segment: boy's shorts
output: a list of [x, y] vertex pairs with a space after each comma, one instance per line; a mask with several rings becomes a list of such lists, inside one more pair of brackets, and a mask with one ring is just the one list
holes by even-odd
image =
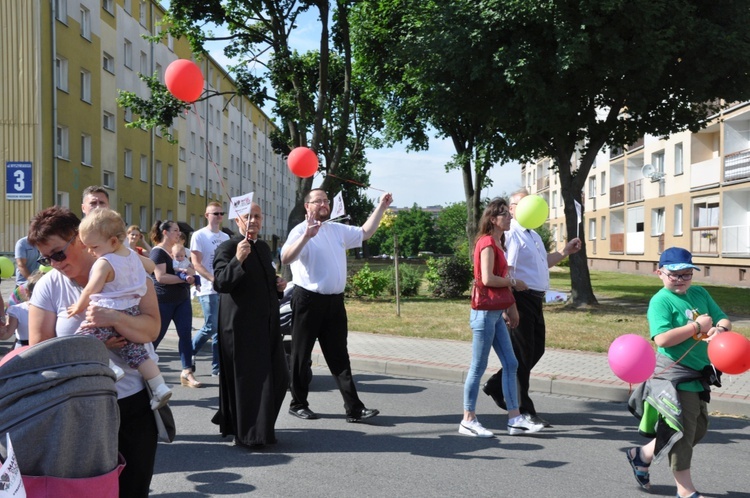
[[669, 453], [670, 466], [672, 471], [681, 471], [690, 469], [692, 460], [693, 448], [707, 433], [708, 425], [708, 420], [707, 403], [701, 400], [698, 392], [678, 391], [679, 399], [682, 409], [683, 437], [675, 443]]

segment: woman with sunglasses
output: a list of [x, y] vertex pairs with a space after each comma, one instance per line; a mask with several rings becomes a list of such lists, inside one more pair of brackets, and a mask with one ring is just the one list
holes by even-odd
[[189, 289], [194, 280], [190, 275], [184, 280], [175, 273], [172, 256], [172, 249], [174, 245], [179, 243], [180, 230], [176, 222], [168, 221], [157, 221], [152, 227], [150, 234], [154, 246], [151, 251], [150, 258], [156, 265], [153, 276], [161, 319], [161, 329], [158, 337], [154, 344], [156, 349], [166, 333], [170, 322], [174, 322], [178, 337], [178, 349], [183, 370], [180, 377], [181, 385], [193, 388], [202, 387], [202, 383], [196, 380], [191, 368], [192, 362], [192, 309]]
[[[120, 335], [135, 343], [143, 343], [153, 353], [151, 342], [158, 336], [159, 326], [158, 305], [153, 285], [147, 281], [147, 291], [140, 303], [141, 315], [135, 316], [126, 315], [115, 310], [92, 306], [84, 313], [67, 318], [66, 309], [77, 301], [82, 290], [88, 282], [90, 270], [97, 258], [86, 249], [78, 236], [79, 218], [67, 208], [55, 206], [39, 212], [31, 221], [28, 238], [42, 255], [40, 262], [53, 268], [36, 285], [30, 302], [29, 317], [29, 341], [32, 345], [54, 337], [72, 335], [77, 331], [84, 319], [98, 327], [114, 327]], [[140, 374], [131, 368], [116, 354], [110, 351], [110, 359], [124, 370], [125, 377], [115, 384], [120, 412], [118, 449], [128, 463], [119, 478], [120, 496], [147, 497], [153, 472], [157, 443], [157, 430], [148, 394]], [[121, 346], [125, 341], [121, 338], [108, 341], [107, 345], [111, 350]]]

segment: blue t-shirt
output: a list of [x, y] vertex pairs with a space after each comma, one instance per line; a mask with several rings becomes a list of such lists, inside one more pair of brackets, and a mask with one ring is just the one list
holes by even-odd
[[[32, 273], [38, 269], [40, 265], [37, 261], [40, 256], [39, 251], [32, 245], [28, 242], [27, 237], [23, 237], [17, 241], [15, 247], [15, 259], [25, 259], [26, 261], [25, 265], [30, 275]], [[25, 283], [27, 279], [22, 275], [20, 271], [16, 270], [16, 284], [20, 285]]]

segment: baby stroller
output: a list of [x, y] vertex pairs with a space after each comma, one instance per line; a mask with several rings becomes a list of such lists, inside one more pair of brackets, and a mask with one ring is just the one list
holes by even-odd
[[83, 497], [118, 497], [118, 477], [125, 463], [118, 456], [119, 412], [115, 387], [115, 375], [109, 367], [109, 356], [102, 342], [91, 336], [68, 336], [50, 339], [39, 344], [13, 351], [11, 358], [0, 363], [0, 459], [7, 459], [6, 434], [10, 434], [12, 445], [28, 496]]

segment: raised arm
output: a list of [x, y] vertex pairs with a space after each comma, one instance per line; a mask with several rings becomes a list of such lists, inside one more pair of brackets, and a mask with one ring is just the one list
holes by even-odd
[[381, 198], [379, 203], [375, 210], [362, 226], [363, 232], [363, 240], [368, 240], [375, 233], [384, 214], [393, 201], [392, 194], [390, 193], [385, 193]]

